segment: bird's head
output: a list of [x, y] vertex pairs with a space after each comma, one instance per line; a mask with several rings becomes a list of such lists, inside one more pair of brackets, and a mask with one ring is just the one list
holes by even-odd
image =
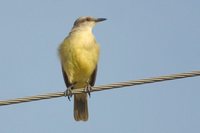
[[80, 27], [78, 28], [82, 27], [93, 28], [94, 27], [96, 23], [103, 21], [107, 20], [105, 19], [107, 18], [96, 18], [88, 16], [84, 17], [79, 17], [74, 23], [73, 29], [74, 28]]

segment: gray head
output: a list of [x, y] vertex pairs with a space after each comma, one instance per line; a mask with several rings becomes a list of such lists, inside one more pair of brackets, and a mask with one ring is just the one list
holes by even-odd
[[91, 28], [95, 26], [95, 24], [99, 22], [104, 21], [107, 19], [105, 18], [96, 18], [88, 16], [84, 17], [79, 17], [74, 23], [74, 24], [73, 28], [78, 27], [91, 27]]

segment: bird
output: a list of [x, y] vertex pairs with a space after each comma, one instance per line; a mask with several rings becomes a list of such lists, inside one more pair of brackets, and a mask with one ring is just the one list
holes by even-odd
[[[71, 90], [75, 89], [84, 88], [86, 89], [89, 95], [91, 90], [95, 83], [96, 79], [98, 64], [99, 59], [100, 47], [96, 40], [94, 35], [92, 31], [94, 26], [98, 23], [106, 20], [106, 18], [97, 18], [89, 16], [82, 16], [84, 17], [79, 17], [74, 23], [72, 28], [68, 35], [60, 45], [58, 50], [61, 63], [61, 67], [64, 80], [67, 88], [65, 92], [65, 94], [70, 94]], [[74, 119], [77, 121], [87, 121], [89, 116], [88, 111], [87, 93], [82, 93], [80, 94], [75, 94], [74, 97]]]

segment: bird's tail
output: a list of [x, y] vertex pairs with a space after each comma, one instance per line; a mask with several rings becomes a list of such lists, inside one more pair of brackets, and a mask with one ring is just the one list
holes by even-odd
[[87, 98], [87, 94], [85, 93], [81, 93], [83, 94], [75, 94], [74, 97], [74, 119], [77, 121], [81, 121], [79, 120], [86, 121], [88, 120], [88, 109]]

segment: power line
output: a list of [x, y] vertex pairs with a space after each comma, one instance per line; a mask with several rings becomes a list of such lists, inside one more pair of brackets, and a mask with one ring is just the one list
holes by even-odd
[[[92, 87], [91, 93], [92, 92], [106, 90], [117, 88], [121, 88], [123, 87], [139, 85], [151, 83], [165, 81], [169, 80], [173, 80], [178, 79], [191, 77], [200, 76], [200, 71], [191, 71], [193, 72], [182, 73], [169, 75], [156, 77], [147, 78], [138, 80], [134, 80], [123, 82], [119, 82], [111, 84], [104, 85]], [[4, 100], [0, 101], [0, 106], [15, 104], [19, 103], [35, 101], [39, 100], [55, 98], [65, 96], [64, 92], [57, 92], [55, 93], [51, 93], [39, 95], [26, 97], [22, 98], [18, 98], [9, 100]], [[81, 88], [80, 89], [76, 89], [72, 90], [72, 94], [85, 93], [86, 93], [85, 89]], [[67, 96], [69, 95], [68, 93]]]

